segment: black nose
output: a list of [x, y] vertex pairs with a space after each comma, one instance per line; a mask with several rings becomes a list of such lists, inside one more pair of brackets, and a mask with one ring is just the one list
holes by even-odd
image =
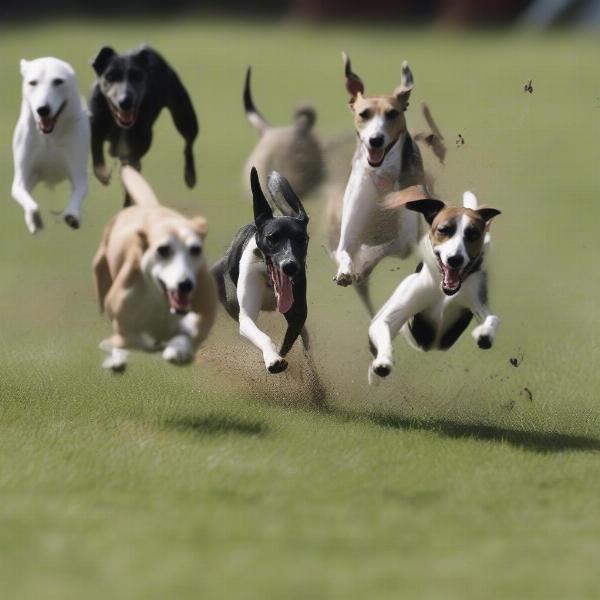
[[382, 146], [384, 142], [384, 137], [382, 136], [376, 136], [369, 138], [370, 147], [377, 148], [378, 148]]
[[299, 269], [297, 263], [296, 263], [292, 261], [289, 261], [282, 264], [282, 269], [285, 274], [289, 277], [293, 276], [297, 273]]
[[459, 254], [460, 255], [456, 255], [448, 257], [447, 260], [448, 265], [453, 268], [458, 268], [462, 266], [464, 261], [464, 260], [463, 256]]
[[129, 110], [132, 108], [133, 104], [133, 98], [131, 95], [127, 94], [127, 95], [123, 97], [123, 98], [119, 103], [119, 107], [124, 110]]
[[37, 112], [39, 116], [43, 117], [47, 117], [50, 113], [50, 107], [47, 105], [43, 105], [39, 107], [38, 107], [36, 112]]
[[183, 294], [190, 293], [193, 289], [193, 282], [189, 279], [185, 279], [185, 280], [179, 283], [178, 286], [178, 291], [181, 293], [185, 293]]

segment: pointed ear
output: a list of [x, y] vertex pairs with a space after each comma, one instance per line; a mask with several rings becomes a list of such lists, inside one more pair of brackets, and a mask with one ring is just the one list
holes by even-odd
[[408, 101], [412, 90], [414, 86], [414, 80], [412, 72], [407, 62], [403, 61], [401, 69], [401, 84], [394, 90], [394, 94], [399, 102], [403, 110], [407, 109], [409, 105]]
[[492, 208], [482, 207], [476, 211], [483, 219], [487, 223], [493, 218], [501, 214], [501, 211], [497, 210], [498, 209]]
[[203, 239], [205, 238], [208, 232], [208, 226], [207, 221], [203, 216], [198, 216], [191, 219], [192, 227], [195, 232]]
[[147, 44], [142, 44], [139, 48], [137, 55], [139, 57], [140, 61], [144, 66], [148, 65], [152, 50]]
[[20, 62], [20, 73], [23, 77], [25, 74], [29, 63], [30, 62], [25, 59], [21, 59]]
[[250, 176], [253, 199], [254, 220], [257, 226], [261, 226], [266, 221], [273, 218], [273, 213], [271, 208], [262, 191], [257, 171], [255, 167], [252, 167]]
[[364, 94], [364, 85], [359, 76], [352, 72], [350, 57], [344, 52], [341, 53], [344, 61], [345, 79], [346, 88], [351, 96], [351, 103], [354, 102], [358, 94]]
[[[276, 171], [272, 171], [269, 175], [267, 181], [267, 187], [275, 205], [285, 216], [292, 216], [306, 224], [308, 223], [309, 219], [301, 202], [286, 178]], [[281, 201], [282, 197], [284, 202], [291, 210], [292, 214], [290, 215], [288, 211]]]
[[103, 46], [100, 50], [95, 58], [92, 62], [92, 66], [97, 75], [100, 76], [104, 71], [110, 60], [116, 53], [112, 48], [108, 46]]
[[430, 226], [437, 215], [445, 206], [444, 202], [436, 199], [422, 199], [420, 200], [416, 200], [410, 201], [405, 204], [406, 208], [413, 211], [421, 213], [427, 222]]

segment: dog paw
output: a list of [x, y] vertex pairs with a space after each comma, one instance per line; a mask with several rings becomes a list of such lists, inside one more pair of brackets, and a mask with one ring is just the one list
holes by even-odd
[[478, 327], [472, 333], [473, 337], [477, 344], [480, 349], [490, 349], [493, 344], [493, 336], [489, 331], [482, 327]]
[[375, 374], [379, 377], [384, 378], [388, 376], [392, 370], [392, 362], [387, 360], [381, 359], [373, 361], [371, 366], [374, 374]]
[[43, 229], [43, 222], [39, 210], [35, 209], [36, 210], [27, 211], [25, 214], [25, 219], [26, 225], [30, 233], [34, 234]]
[[104, 164], [100, 165], [94, 165], [94, 173], [97, 179], [104, 185], [108, 185], [110, 181], [111, 175], [111, 169]]
[[102, 366], [103, 368], [108, 369], [117, 374], [121, 374], [125, 372], [127, 364], [125, 360], [120, 358], [109, 356], [103, 361]]
[[288, 366], [287, 360], [280, 358], [275, 360], [267, 365], [267, 370], [272, 374], [276, 374], [285, 371]]
[[78, 217], [72, 214], [68, 213], [64, 215], [64, 220], [67, 225], [73, 229], [79, 229], [80, 225], [80, 222]]
[[337, 285], [341, 286], [346, 287], [350, 285], [354, 282], [355, 278], [354, 277], [351, 273], [338, 273], [335, 278]]
[[177, 365], [182, 365], [189, 364], [193, 360], [194, 356], [191, 348], [187, 348], [177, 345], [168, 345], [162, 353], [163, 359], [172, 364]]

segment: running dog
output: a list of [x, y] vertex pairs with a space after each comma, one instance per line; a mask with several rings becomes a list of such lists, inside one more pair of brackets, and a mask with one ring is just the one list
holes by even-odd
[[163, 359], [174, 364], [185, 364], [193, 360], [196, 349], [207, 336], [214, 322], [217, 304], [216, 285], [206, 265], [203, 246], [207, 231], [207, 221], [201, 216], [190, 219], [161, 205], [150, 187], [140, 174], [131, 167], [125, 165], [121, 170], [124, 186], [135, 204], [120, 211], [107, 226], [93, 262], [93, 269], [101, 313], [105, 310], [112, 322], [113, 334], [99, 346], [109, 354], [102, 365], [118, 373], [126, 368], [127, 348], [155, 351], [162, 350]]
[[152, 126], [165, 106], [170, 111], [176, 128], [185, 140], [184, 155], [185, 160], [184, 179], [188, 187], [193, 188], [196, 182], [195, 164], [192, 146], [198, 133], [197, 118], [188, 93], [176, 73], [160, 55], [150, 47], [143, 45], [139, 49], [120, 55], [107, 45], [101, 49], [92, 64], [98, 79], [93, 88], [90, 100], [91, 122], [91, 145], [94, 173], [101, 183], [108, 184], [110, 179], [110, 169], [105, 165], [104, 144], [108, 140], [110, 155], [119, 159], [122, 164], [129, 164], [139, 171], [141, 167], [141, 159], [149, 150], [152, 140]]
[[[212, 272], [217, 282], [220, 301], [230, 316], [239, 322], [240, 334], [261, 350], [266, 368], [271, 373], [283, 372], [289, 365], [284, 358], [300, 334], [306, 351], [308, 350], [308, 337], [304, 326], [307, 315], [306, 284], [306, 257], [309, 239], [307, 233], [308, 217], [300, 201], [285, 178], [274, 171], [268, 178], [268, 188], [276, 208], [283, 212], [282, 216], [275, 216], [260, 186], [257, 170], [253, 168], [250, 174], [254, 213], [254, 222], [240, 229], [223, 257], [214, 265]], [[273, 341], [257, 327], [256, 321], [261, 310], [272, 311], [276, 309], [283, 314], [287, 322], [287, 329], [279, 353]]]
[[248, 121], [258, 132], [260, 139], [247, 162], [244, 172], [244, 180], [247, 186], [249, 172], [254, 165], [257, 169], [259, 177], [266, 178], [271, 171], [277, 171], [285, 176], [298, 196], [303, 197], [315, 188], [322, 181], [324, 170], [324, 160], [321, 145], [312, 130], [316, 120], [315, 110], [309, 106], [300, 107], [295, 113], [293, 125], [286, 127], [272, 127], [256, 108], [252, 98], [250, 85], [252, 68], [248, 67], [243, 96], [245, 110]]
[[411, 188], [410, 198], [421, 198], [429, 196], [420, 150], [408, 131], [404, 114], [407, 109], [414, 82], [412, 73], [406, 61], [402, 64], [400, 84], [391, 95], [364, 96], [364, 83], [352, 70], [349, 57], [344, 53], [346, 88], [351, 97], [349, 105], [354, 117], [354, 123], [358, 139], [351, 170], [341, 207], [338, 198], [332, 198], [329, 210], [329, 238], [330, 248], [338, 247], [332, 254], [339, 267], [334, 280], [343, 287], [356, 282], [358, 291], [371, 316], [373, 311], [368, 288], [368, 277], [377, 264], [386, 256], [408, 257], [419, 241], [419, 217], [401, 206], [387, 211], [381, 204], [389, 194]]
[[28, 61], [20, 60], [20, 69], [23, 80], [21, 112], [13, 136], [14, 176], [12, 187], [12, 197], [23, 207], [27, 229], [33, 234], [44, 227], [38, 205], [30, 193], [39, 181], [54, 184], [66, 179], [70, 179], [72, 191], [69, 203], [63, 213], [64, 221], [75, 230], [79, 227], [81, 206], [88, 189], [87, 161], [90, 141], [90, 128], [88, 116], [77, 86], [74, 69], [67, 63], [54, 57], [45, 57]]
[[422, 260], [415, 273], [403, 280], [394, 293], [375, 316], [369, 328], [369, 339], [374, 357], [369, 372], [369, 383], [375, 376], [386, 377], [392, 370], [392, 341], [400, 329], [413, 347], [425, 351], [432, 349], [447, 350], [455, 343], [470, 323], [474, 314], [479, 324], [471, 333], [480, 349], [489, 349], [493, 344], [501, 320], [490, 312], [487, 299], [487, 276], [483, 267], [484, 255], [490, 242], [489, 225], [492, 218], [501, 213], [495, 208], [478, 208], [477, 198], [470, 191], [463, 194], [463, 207], [446, 206], [441, 200], [425, 199], [406, 202], [406, 208], [423, 215], [430, 230], [423, 238], [420, 245]]

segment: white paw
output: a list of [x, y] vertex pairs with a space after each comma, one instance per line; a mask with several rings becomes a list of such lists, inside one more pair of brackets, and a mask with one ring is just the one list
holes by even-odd
[[179, 336], [171, 341], [164, 350], [162, 354], [164, 359], [172, 364], [181, 365], [189, 363], [194, 359], [194, 352], [191, 343], [187, 337], [183, 336]]
[[288, 364], [286, 360], [280, 357], [278, 357], [271, 361], [265, 363], [267, 369], [269, 373], [274, 374], [282, 372], [286, 370], [288, 366]]
[[476, 342], [479, 348], [484, 349], [488, 349], [492, 347], [494, 342], [495, 334], [495, 329], [484, 324], [477, 327], [473, 330], [472, 335]]
[[351, 285], [356, 279], [355, 275], [351, 272], [345, 272], [340, 270], [336, 275], [335, 280], [338, 285], [345, 287]]
[[372, 373], [380, 378], [384, 378], [388, 376], [392, 371], [393, 365], [392, 361], [388, 359], [378, 359], [380, 358], [373, 360], [370, 370], [370, 375], [372, 371]]
[[118, 349], [113, 349], [110, 355], [103, 361], [102, 366], [103, 368], [111, 370], [116, 373], [120, 373], [124, 372], [126, 368], [127, 354], [126, 350]]
[[25, 219], [26, 225], [30, 233], [33, 234], [42, 229], [43, 229], [43, 223], [38, 209], [25, 210]]

